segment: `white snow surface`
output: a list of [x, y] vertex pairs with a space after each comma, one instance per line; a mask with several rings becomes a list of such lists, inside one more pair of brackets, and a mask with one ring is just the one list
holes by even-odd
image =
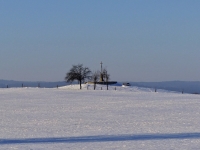
[[113, 150], [200, 150], [200, 96], [198, 95], [176, 93], [157, 89], [157, 92], [153, 89], [133, 87], [109, 86], [109, 90], [106, 90], [106, 85], [97, 85], [97, 89], [93, 91], [93, 85], [82, 85], [82, 90], [79, 90], [79, 85], [71, 85], [58, 88], [16, 88], [0, 89], [0, 150], [14, 149], [27, 150], [40, 150], [44, 149], [53, 150], [57, 149], [86, 150], [100, 150], [104, 149]]

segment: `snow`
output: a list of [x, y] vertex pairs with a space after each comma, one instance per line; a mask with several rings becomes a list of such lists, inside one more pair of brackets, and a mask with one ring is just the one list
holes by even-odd
[[12, 149], [29, 150], [54, 149], [90, 150], [97, 149], [122, 149], [126, 150], [130, 149], [141, 150], [139, 149], [158, 150], [178, 150], [199, 149], [200, 145], [200, 108], [200, 104], [199, 95], [184, 94], [166, 91], [157, 89], [157, 92], [153, 89], [133, 87], [109, 86], [109, 90], [107, 90], [105, 85], [98, 85], [97, 90], [93, 90], [93, 85], [84, 84], [79, 91], [79, 85], [71, 85], [63, 87], [50, 89], [46, 88], [18, 88], [0, 89], [0, 98], [1, 102], [0, 107], [0, 150]]

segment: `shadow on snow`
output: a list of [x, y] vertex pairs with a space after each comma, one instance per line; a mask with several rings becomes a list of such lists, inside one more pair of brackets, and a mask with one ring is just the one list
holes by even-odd
[[89, 136], [70, 137], [60, 137], [56, 138], [52, 137], [48, 138], [36, 138], [18, 139], [0, 139], [0, 145], [5, 144], [25, 144], [29, 143], [33, 144], [46, 143], [76, 143], [95, 142], [110, 142], [127, 141], [131, 141], [150, 140], [161, 140], [180, 139], [200, 139], [200, 133], [172, 133], [170, 134], [142, 134], [136, 135], [132, 134], [120, 135], [107, 135]]

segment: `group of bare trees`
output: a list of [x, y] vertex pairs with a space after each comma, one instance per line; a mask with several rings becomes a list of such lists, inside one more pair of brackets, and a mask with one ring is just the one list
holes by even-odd
[[107, 91], [108, 89], [108, 83], [110, 76], [107, 72], [106, 68], [105, 70], [104, 68], [101, 72], [99, 71], [91, 72], [91, 71], [88, 67], [84, 67], [83, 64], [79, 64], [77, 65], [73, 65], [71, 69], [66, 74], [65, 80], [68, 82], [72, 82], [76, 80], [78, 81], [80, 85], [80, 89], [82, 88], [81, 84], [84, 83], [85, 83], [86, 80], [91, 80], [93, 82], [94, 86], [94, 90], [96, 89], [96, 85], [101, 78], [101, 82], [105, 82], [107, 86]]
[[100, 81], [104, 83], [106, 83], [107, 87], [107, 91], [108, 89], [108, 82], [110, 78], [110, 75], [108, 74], [106, 69], [102, 69], [104, 70], [102, 72], [98, 71], [96, 71], [92, 74], [91, 79], [93, 82], [94, 86], [94, 90], [96, 89], [96, 85], [98, 82], [100, 78], [101, 80]]

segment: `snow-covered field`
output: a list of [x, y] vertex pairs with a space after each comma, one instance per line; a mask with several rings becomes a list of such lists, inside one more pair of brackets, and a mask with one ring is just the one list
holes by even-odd
[[110, 90], [107, 91], [105, 86], [100, 90], [102, 86], [98, 86], [96, 91], [92, 90], [92, 85], [84, 85], [82, 90], [78, 90], [78, 85], [50, 89], [40, 88], [20, 88], [0, 89], [0, 149], [3, 150], [11, 149], [28, 150], [54, 149], [89, 150], [115, 149], [144, 150], [200, 150], [200, 96], [198, 95], [176, 93], [159, 90], [155, 93], [154, 89], [150, 89], [133, 87], [115, 87], [109, 87]]

